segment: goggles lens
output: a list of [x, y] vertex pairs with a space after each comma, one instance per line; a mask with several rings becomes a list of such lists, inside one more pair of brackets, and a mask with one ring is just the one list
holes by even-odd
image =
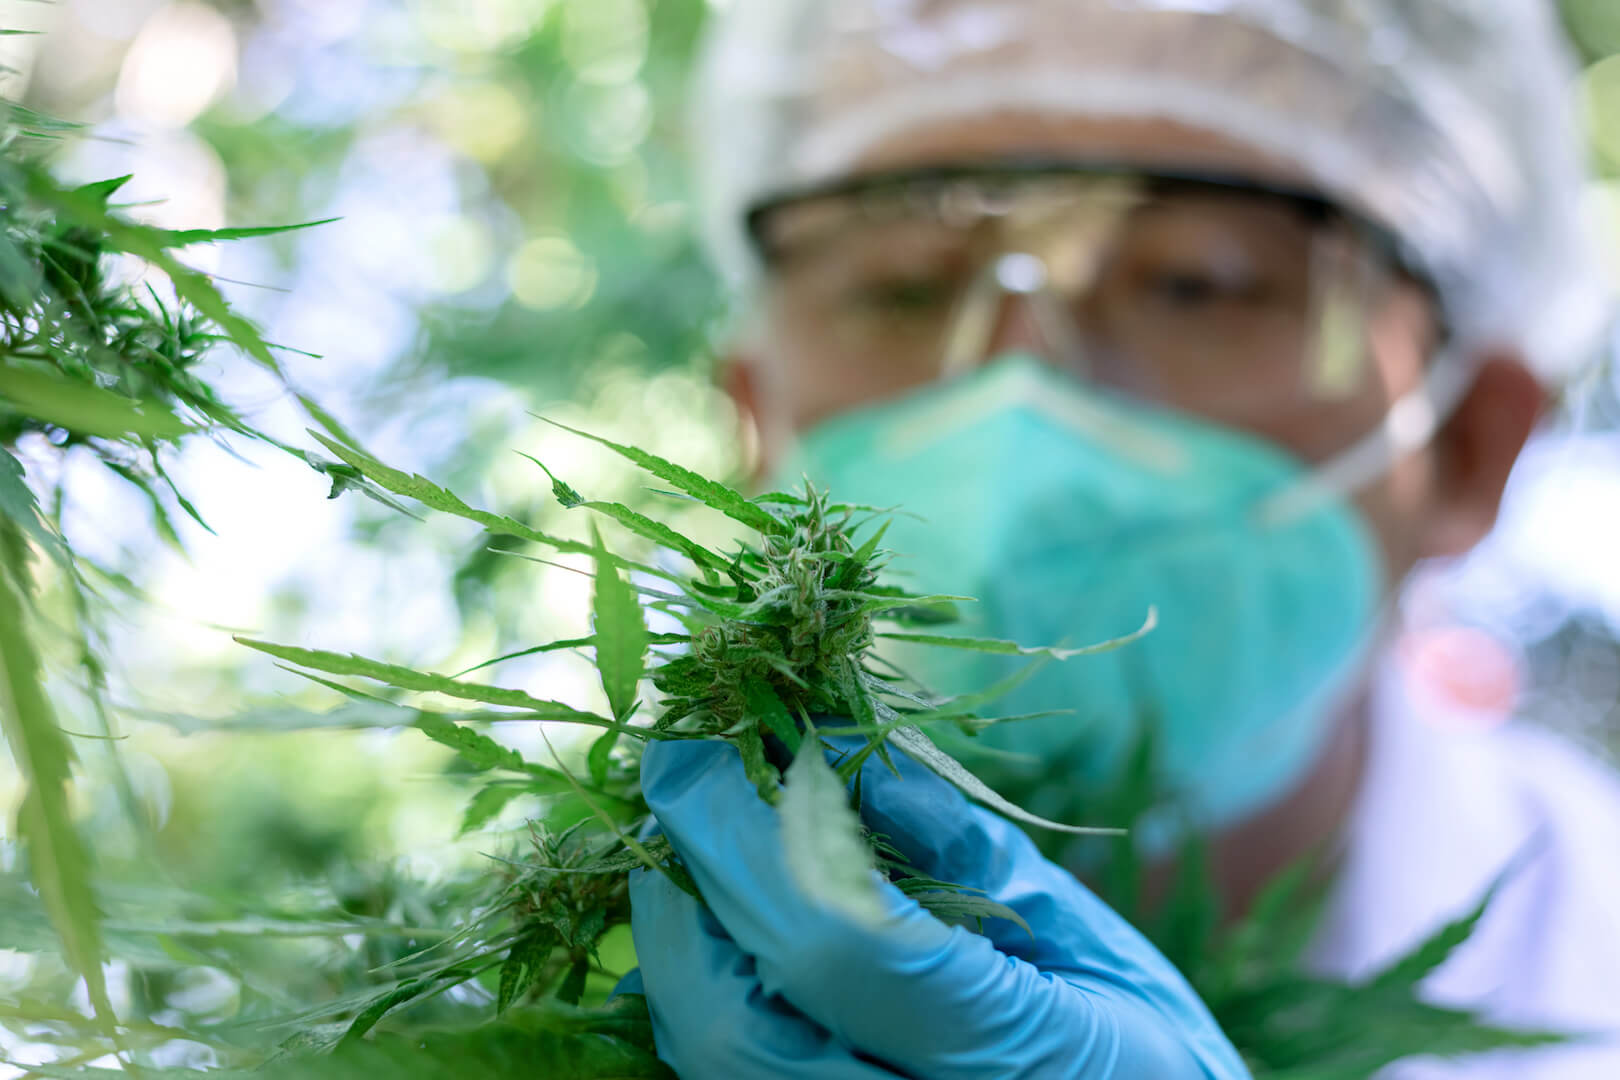
[[785, 200], [754, 215], [755, 235], [771, 268], [773, 310], [813, 352], [834, 364], [884, 364], [887, 388], [897, 390], [969, 369], [1008, 345], [1034, 349], [1099, 385], [1236, 424], [1353, 395], [1370, 378], [1364, 316], [1398, 272], [1375, 230], [1309, 196], [1240, 188], [1217, 182], [1071, 173], [883, 180]]

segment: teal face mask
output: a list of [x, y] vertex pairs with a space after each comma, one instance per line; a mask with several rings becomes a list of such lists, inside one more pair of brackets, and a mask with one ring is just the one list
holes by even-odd
[[[1102, 396], [1034, 359], [1015, 356], [899, 400], [836, 417], [808, 433], [777, 479], [808, 478], [839, 500], [903, 508], [890, 529], [885, 545], [898, 553], [893, 570], [918, 591], [975, 595], [960, 633], [1008, 638], [1026, 645], [1082, 645], [1131, 633], [1155, 607], [1159, 626], [1142, 640], [1114, 652], [1048, 664], [1004, 699], [997, 711], [1013, 715], [1061, 709], [1070, 713], [993, 727], [980, 737], [992, 745], [1038, 758], [1050, 783], [1107, 784], [1146, 725], [1152, 726], [1163, 781], [1196, 823], [1206, 826], [1233, 822], [1272, 802], [1305, 778], [1330, 733], [1333, 712], [1375, 624], [1383, 574], [1374, 544], [1357, 513], [1341, 499], [1326, 500], [1280, 524], [1265, 524], [1256, 503], [1298, 484], [1306, 467], [1267, 443], [1187, 417]], [[1007, 658], [930, 648], [896, 659], [934, 691], [950, 694], [983, 689], [1012, 672]]]

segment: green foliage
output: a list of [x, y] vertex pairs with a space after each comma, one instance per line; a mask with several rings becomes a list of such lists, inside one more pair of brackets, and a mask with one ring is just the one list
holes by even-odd
[[[563, 647], [592, 649], [611, 719], [502, 687], [334, 652], [239, 638], [362, 704], [386, 709], [373, 722], [409, 723], [458, 754], [466, 767], [493, 778], [473, 794], [462, 818], [464, 830], [487, 822], [519, 795], [542, 795], [549, 807], [546, 825], [534, 825], [530, 852], [501, 862], [512, 877], [482, 914], [410, 975], [356, 1004], [337, 1045], [348, 1045], [407, 1005], [413, 1009], [467, 980], [492, 980], [497, 1013], [545, 995], [573, 1004], [586, 994], [602, 938], [628, 922], [627, 874], [639, 866], [667, 873], [686, 889], [694, 888], [662, 839], [636, 840], [650, 822], [637, 785], [639, 749], [648, 739], [732, 740], [762, 797], [778, 805], [791, 870], [806, 890], [857, 918], [874, 918], [881, 911], [871, 871], [875, 866], [942, 918], [969, 923], [1017, 915], [984, 897], [918, 874], [862, 828], [845, 786], [863, 760], [899, 744], [971, 795], [1026, 820], [1073, 832], [1092, 832], [1034, 818], [1001, 799], [930, 741], [921, 728], [943, 721], [992, 723], [978, 716], [989, 695], [965, 701], [942, 700], [880, 672], [873, 652], [881, 627], [938, 623], [945, 598], [914, 596], [877, 582], [888, 555], [873, 511], [834, 503], [816, 490], [755, 500], [637, 448], [596, 440], [707, 507], [756, 529], [756, 537], [722, 556], [616, 505], [590, 501], [552, 475], [552, 490], [563, 509], [584, 511], [617, 523], [637, 538], [663, 540], [667, 558], [645, 565], [610, 554], [594, 526], [589, 544], [552, 537], [508, 516], [477, 509], [433, 481], [400, 472], [334, 439], [321, 439], [363, 485], [477, 522], [487, 530], [593, 559], [595, 629], [590, 636], [532, 647], [507, 656]], [[542, 765], [428, 705], [393, 705], [325, 676], [365, 679], [398, 690], [496, 706], [493, 718], [605, 728], [589, 747], [582, 779], [561, 755]], [[858, 747], [830, 766], [816, 716], [830, 733], [860, 736]], [[646, 611], [676, 620], [686, 632], [649, 634]], [[1005, 643], [941, 638], [955, 647], [1005, 651]], [[643, 687], [657, 693], [655, 708], [641, 710]], [[656, 578], [664, 589], [637, 584], [636, 575]]]
[[[185, 246], [282, 231], [278, 229], [175, 232], [139, 225], [120, 215], [109, 202], [128, 177], [73, 187], [60, 185], [40, 156], [42, 147], [72, 128], [0, 101], [0, 478], [0, 726], [26, 787], [17, 822], [28, 854], [28, 876], [61, 943], [63, 958], [84, 981], [98, 1031], [122, 1047], [102, 968], [104, 944], [88, 849], [69, 810], [69, 789], [74, 756], [46, 692], [35, 631], [43, 623], [34, 601], [33, 546], [50, 556], [70, 590], [81, 635], [76, 648], [105, 739], [114, 737], [102, 698], [103, 671], [86, 637], [98, 614], [85, 581], [85, 565], [40, 506], [15, 448], [30, 439], [35, 453], [85, 450], [149, 500], [159, 534], [177, 544], [170, 507], [202, 520], [168, 478], [161, 454], [192, 430], [225, 429], [253, 438], [264, 438], [234, 413], [196, 371], [205, 352], [227, 340], [279, 375], [277, 364], [253, 327], [229, 310], [210, 279], [182, 264], [174, 253]], [[134, 256], [167, 278], [175, 299], [165, 304], [154, 287], [136, 288], [110, 274], [114, 256]], [[127, 806], [128, 779], [119, 774]]]
[[615, 720], [624, 722], [634, 710], [638, 684], [642, 677], [649, 640], [642, 611], [635, 593], [621, 578], [618, 570], [609, 559], [599, 537], [593, 534], [593, 541], [597, 549], [594, 600], [596, 660], [602, 686], [610, 704]]
[[87, 855], [68, 808], [68, 788], [73, 754], [55, 718], [43, 686], [37, 653], [26, 631], [28, 577], [20, 531], [8, 520], [0, 520], [0, 727], [27, 787], [17, 827], [26, 844], [32, 880], [61, 940], [65, 959], [86, 981], [92, 1008], [106, 1031], [112, 1032], [114, 1020], [101, 967], [102, 943]]

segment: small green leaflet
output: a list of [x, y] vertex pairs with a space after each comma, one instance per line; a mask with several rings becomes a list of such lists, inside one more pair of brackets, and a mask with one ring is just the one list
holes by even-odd
[[944, 921], [982, 920], [988, 918], [998, 918], [1013, 922], [1033, 938], [1033, 931], [1025, 919], [1010, 907], [974, 892], [946, 889], [926, 889], [918, 891], [907, 891], [908, 895], [932, 914]]
[[498, 768], [561, 780], [561, 774], [544, 766], [528, 762], [516, 751], [497, 742], [488, 736], [460, 726], [436, 714], [422, 713], [416, 726], [432, 740], [455, 750], [469, 765], [480, 771]]
[[552, 483], [554, 496], [565, 509], [586, 508], [617, 522], [633, 533], [667, 549], [684, 554], [705, 571], [724, 570], [728, 564], [724, 559], [663, 523], [652, 519], [620, 503], [585, 499], [578, 491], [555, 476], [544, 463], [530, 454], [517, 452], [543, 470]]
[[798, 753], [801, 738], [798, 728], [775, 689], [764, 678], [754, 677], [744, 687], [745, 699], [750, 712], [757, 718], [765, 723], [766, 727], [786, 744], [790, 752]]
[[592, 742], [587, 755], [587, 768], [593, 783], [599, 789], [606, 788], [611, 760], [611, 754], [619, 735], [618, 731], [608, 731]]
[[872, 853], [862, 834], [859, 820], [849, 806], [845, 788], [825, 759], [818, 739], [806, 740], [787, 772], [778, 805], [783, 851], [790, 871], [799, 888], [812, 899], [868, 927], [880, 925], [886, 910], [872, 869]]
[[762, 737], [757, 722], [746, 723], [735, 735], [734, 739], [743, 762], [745, 774], [754, 785], [761, 799], [769, 804], [775, 804], [781, 797], [781, 777], [776, 767], [768, 759]]
[[1489, 887], [1474, 908], [1462, 916], [1445, 924], [1416, 949], [1376, 975], [1365, 988], [1370, 991], [1391, 991], [1410, 993], [1428, 975], [1443, 964], [1456, 949], [1470, 938], [1489, 907], [1509, 879], [1522, 868], [1527, 857], [1522, 850]]
[[65, 544], [41, 514], [34, 494], [27, 484], [22, 463], [0, 446], [0, 519], [10, 519], [57, 562], [66, 567], [69, 556]]
[[337, 222], [341, 218], [334, 217], [312, 221], [278, 226], [241, 227], [216, 229], [158, 230], [166, 247], [180, 247], [203, 243], [210, 243], [271, 236]]
[[649, 638], [640, 604], [634, 592], [619, 575], [618, 571], [608, 557], [599, 535], [593, 527], [592, 536], [596, 559], [595, 588], [593, 602], [598, 673], [616, 721], [625, 722], [636, 704], [637, 688], [643, 673]]
[[233, 639], [243, 645], [278, 657], [297, 665], [333, 674], [359, 676], [411, 691], [442, 693], [456, 698], [526, 710], [528, 715], [513, 718], [563, 721], [621, 730], [627, 729], [624, 724], [575, 709], [559, 702], [537, 699], [519, 690], [458, 681], [447, 676], [421, 672], [352, 654], [346, 655], [262, 641], [237, 636]]
[[768, 535], [780, 534], [784, 527], [778, 519], [760, 506], [728, 487], [638, 448], [617, 443], [552, 420], [546, 420], [555, 426], [603, 445], [714, 509], [751, 528]]
[[569, 1005], [578, 1005], [584, 990], [586, 980], [589, 970], [589, 961], [587, 956], [580, 956], [574, 960], [555, 994], [556, 999]]
[[619, 523], [630, 531], [672, 551], [679, 552], [689, 558], [703, 571], [724, 571], [728, 564], [724, 559], [669, 527], [646, 516], [620, 503], [592, 500], [580, 505]]
[[1024, 810], [997, 794], [948, 754], [938, 748], [917, 728], [900, 728], [890, 733], [889, 740], [971, 797], [1006, 816], [1031, 825], [1077, 835], [1123, 835], [1124, 830], [1113, 828], [1081, 827], [1054, 822]]
[[971, 638], [902, 632], [879, 632], [875, 637], [923, 645], [948, 647], [995, 654], [1047, 657], [1062, 660], [1112, 651], [1137, 641], [1152, 631], [1157, 625], [1157, 608], [1150, 608], [1142, 626], [1132, 633], [1102, 642], [1078, 648], [1038, 647], [1026, 647], [1010, 641], [995, 639]]
[[[538, 531], [511, 517], [473, 508], [453, 493], [419, 475], [411, 475], [389, 467], [350, 446], [311, 430], [308, 433], [349, 466], [390, 493], [413, 499], [431, 508], [478, 523], [491, 533], [506, 535], [541, 544], [560, 552], [591, 555], [596, 553], [591, 545], [548, 535]], [[626, 569], [641, 571], [656, 577], [676, 579], [676, 574], [614, 556], [608, 556], [616, 565]]]
[[496, 1011], [502, 1013], [522, 996], [544, 968], [555, 942], [555, 931], [548, 927], [528, 934], [512, 945], [500, 973]]
[[544, 472], [552, 484], [553, 495], [565, 509], [571, 509], [582, 505], [585, 501], [578, 491], [555, 476], [544, 463], [537, 458], [522, 451], [515, 451], [521, 456], [529, 460]]
[[529, 789], [523, 784], [495, 783], [486, 786], [478, 791], [469, 802], [464, 812], [458, 835], [464, 835], [481, 827], [497, 816], [511, 800], [526, 793]]
[[[454, 677], [459, 678], [490, 666], [510, 660], [545, 652], [598, 646], [595, 634], [584, 637], [556, 641], [511, 652], [490, 659], [456, 673]], [[672, 633], [648, 634], [648, 645], [684, 644], [691, 641], [691, 635]]]

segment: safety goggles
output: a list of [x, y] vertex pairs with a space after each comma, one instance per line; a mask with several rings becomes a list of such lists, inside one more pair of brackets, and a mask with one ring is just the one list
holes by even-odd
[[1366, 333], [1369, 316], [1397, 280], [1420, 281], [1395, 237], [1377, 224], [1311, 193], [1221, 175], [1165, 173], [1035, 161], [869, 175], [771, 200], [748, 214], [748, 230], [770, 274], [774, 308], [791, 322], [800, 342], [819, 355], [857, 357], [892, 368], [894, 385], [919, 384], [976, 366], [998, 345], [1010, 319], [1024, 320], [1019, 335], [1054, 362], [1099, 385], [1236, 424], [1313, 408], [1357, 394], [1373, 376]]

